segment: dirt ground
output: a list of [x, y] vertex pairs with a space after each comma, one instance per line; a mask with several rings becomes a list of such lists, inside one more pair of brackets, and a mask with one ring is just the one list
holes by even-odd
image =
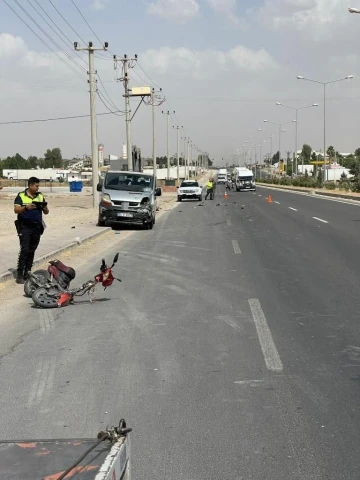
[[[53, 228], [77, 224], [84, 224], [88, 225], [97, 223], [97, 209], [92, 208], [92, 193], [85, 192], [74, 196], [67, 194], [62, 194], [50, 193], [46, 194], [46, 200], [48, 204], [50, 212], [46, 219], [46, 225]], [[0, 244], [2, 239], [13, 237], [13, 233], [15, 216], [13, 209], [15, 194], [0, 192], [0, 216], [1, 220], [0, 239]], [[158, 198], [157, 200], [160, 211], [165, 208], [169, 201], [173, 201], [176, 195], [167, 194]]]
[[[92, 196], [88, 194], [80, 195], [75, 198], [68, 195], [57, 195], [52, 196], [48, 194], [46, 197], [52, 214], [55, 210], [56, 215], [48, 215], [47, 219], [47, 224], [59, 225], [59, 216], [62, 216], [64, 222], [69, 225], [77, 221], [92, 223], [96, 223], [97, 217], [97, 212], [92, 207]], [[101, 259], [104, 252], [104, 244], [108, 250], [116, 245], [120, 245], [123, 241], [133, 235], [136, 230], [121, 231], [117, 234], [110, 230], [99, 237], [93, 240], [87, 242], [61, 254], [61, 260], [65, 263], [80, 271], [88, 263], [91, 258], [96, 257]], [[16, 285], [15, 281], [0, 283], [0, 315], [5, 312], [8, 306], [14, 302], [18, 291], [23, 296], [23, 287], [20, 285]], [[0, 213], [2, 220], [2, 225], [10, 225], [10, 231], [13, 227], [14, 216], [13, 209], [14, 196], [7, 198], [3, 198], [0, 194]], [[157, 199], [159, 210], [157, 213], [157, 219], [161, 218], [163, 214], [177, 206], [176, 199], [176, 195], [167, 194]], [[3, 227], [0, 231], [0, 241], [8, 236], [13, 235], [13, 231], [7, 232], [8, 229]], [[47, 268], [48, 262], [46, 261], [41, 264], [37, 265], [35, 269]], [[99, 265], [95, 263], [94, 268], [95, 273]]]

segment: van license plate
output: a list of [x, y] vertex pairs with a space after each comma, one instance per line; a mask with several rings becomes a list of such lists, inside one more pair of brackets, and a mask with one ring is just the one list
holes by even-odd
[[117, 213], [117, 216], [120, 217], [126, 217], [130, 218], [133, 217], [133, 214], [131, 213], [124, 212], [121, 212]]

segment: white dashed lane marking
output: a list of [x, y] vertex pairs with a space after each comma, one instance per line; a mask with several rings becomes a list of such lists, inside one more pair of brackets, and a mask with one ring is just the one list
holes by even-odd
[[320, 218], [316, 217], [311, 217], [314, 219], [323, 223], [329, 223], [329, 222]]
[[241, 250], [237, 240], [232, 240], [232, 244], [234, 251], [235, 254], [241, 254]]

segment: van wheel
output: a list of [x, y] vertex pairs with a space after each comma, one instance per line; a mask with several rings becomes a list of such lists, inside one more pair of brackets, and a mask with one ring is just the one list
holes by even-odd
[[178, 196], [177, 199], [178, 202], [181, 202], [182, 201], [182, 197], [180, 196]]

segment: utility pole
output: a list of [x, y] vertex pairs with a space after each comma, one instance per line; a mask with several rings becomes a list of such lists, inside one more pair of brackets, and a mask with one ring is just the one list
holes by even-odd
[[131, 121], [130, 112], [131, 114], [130, 105], [130, 96], [129, 81], [130, 81], [128, 72], [129, 68], [133, 68], [137, 60], [137, 55], [133, 58], [129, 58], [125, 53], [124, 57], [120, 58], [115, 55], [113, 56], [115, 64], [116, 65], [118, 61], [122, 63], [122, 72], [123, 72], [122, 76], [116, 80], [123, 82], [125, 92], [123, 96], [125, 97], [125, 111], [126, 133], [127, 157], [128, 169], [129, 171], [133, 171], [132, 147], [131, 140]]
[[188, 136], [187, 145], [187, 179], [191, 178], [190, 177], [190, 140]]
[[155, 125], [155, 90], [156, 89], [152, 88], [152, 94], [151, 98], [152, 104], [152, 114], [153, 134], [153, 170], [154, 182], [156, 177], [157, 172], [156, 157], [156, 144]]
[[167, 115], [167, 179], [170, 179], [170, 167], [169, 148], [169, 126], [170, 116], [171, 114], [175, 114], [175, 111], [172, 112], [168, 111], [166, 112], [162, 111], [162, 115], [163, 114]]
[[187, 137], [182, 137], [182, 138], [184, 141], [184, 145], [183, 158], [184, 174], [184, 179], [186, 179], [186, 147], [187, 149], [186, 145]]
[[74, 49], [77, 51], [88, 51], [89, 57], [89, 70], [88, 72], [89, 78], [88, 82], [90, 87], [90, 106], [91, 128], [91, 143], [92, 165], [92, 176], [93, 198], [93, 208], [99, 208], [99, 195], [97, 190], [97, 186], [99, 182], [98, 155], [97, 135], [96, 114], [96, 79], [95, 77], [97, 73], [94, 67], [94, 51], [107, 50], [108, 46], [108, 42], [105, 42], [102, 47], [94, 47], [92, 42], [89, 42], [87, 47], [79, 48], [78, 42], [74, 42]]
[[[176, 126], [177, 134], [177, 182], [179, 183], [180, 177], [179, 166], [180, 168], [179, 159], [179, 131], [180, 127], [182, 130], [183, 126]], [[175, 128], [174, 126], [173, 128]]]

